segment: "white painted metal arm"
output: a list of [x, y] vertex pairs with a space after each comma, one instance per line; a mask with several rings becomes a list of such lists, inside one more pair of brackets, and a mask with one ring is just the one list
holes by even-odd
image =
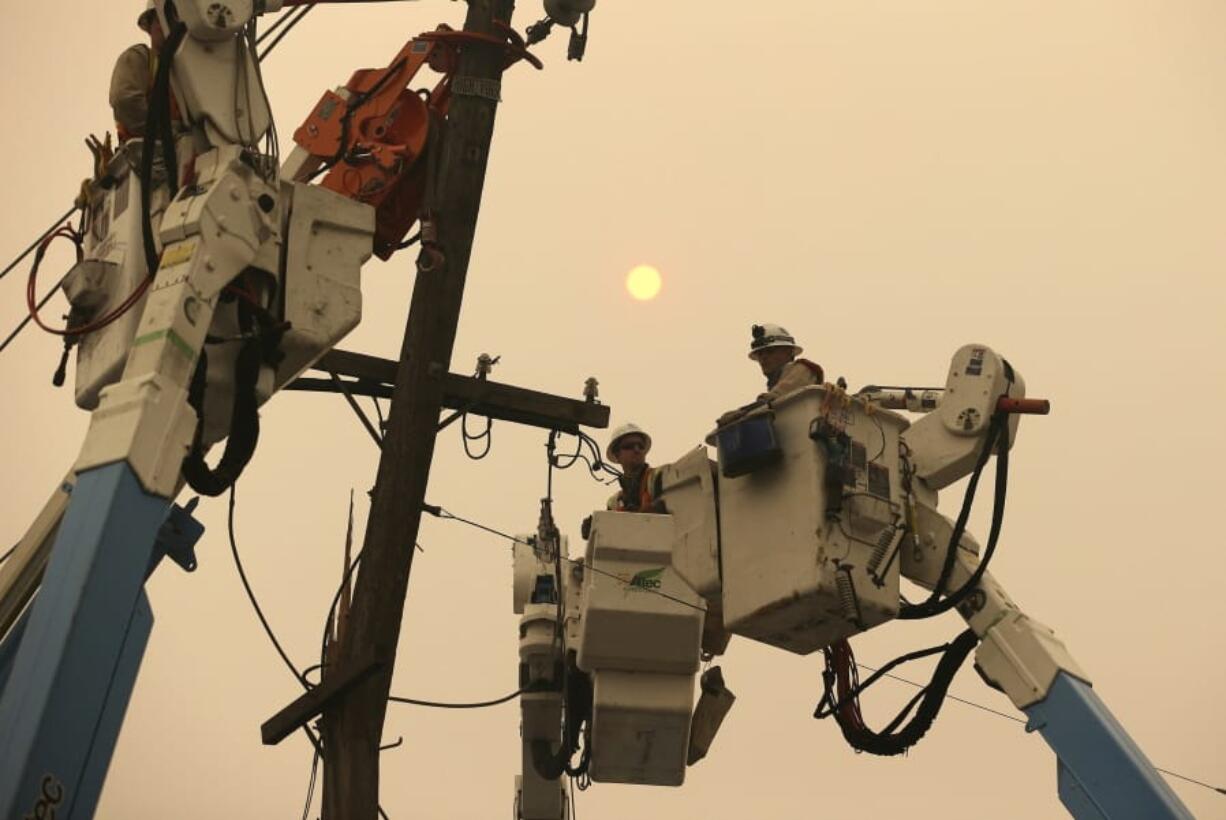
[[[1051, 629], [1027, 616], [1013, 601], [990, 573], [985, 572], [976, 587], [957, 609], [981, 641], [976, 653], [976, 664], [993, 684], [999, 686], [1020, 710], [1043, 699], [1061, 670], [1089, 684], [1090, 680]], [[920, 586], [931, 590], [937, 582], [954, 523], [926, 504], [917, 504], [915, 508], [914, 537], [906, 539], [902, 546], [902, 575]], [[963, 536], [949, 584], [949, 590], [959, 589], [969, 580], [979, 566], [978, 547], [971, 537]]]

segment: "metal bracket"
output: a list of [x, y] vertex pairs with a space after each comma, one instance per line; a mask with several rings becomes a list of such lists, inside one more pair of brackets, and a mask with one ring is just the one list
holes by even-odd
[[451, 91], [452, 95], [476, 97], [488, 100], [497, 103], [501, 103], [501, 81], [487, 78], [477, 78], [466, 76], [456, 76], [452, 82]]
[[199, 497], [192, 497], [185, 506], [172, 505], [165, 520], [158, 533], [154, 551], [146, 577], [152, 574], [164, 556], [168, 557], [186, 572], [194, 572], [197, 567], [197, 561], [194, 548], [204, 531], [204, 526], [195, 519], [192, 514], [198, 505]]

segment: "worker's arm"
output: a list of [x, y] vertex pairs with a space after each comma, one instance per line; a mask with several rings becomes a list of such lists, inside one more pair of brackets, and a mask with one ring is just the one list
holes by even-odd
[[146, 46], [134, 45], [121, 54], [115, 66], [111, 81], [109, 100], [116, 122], [132, 136], [143, 136], [147, 117], [149, 80], [149, 54]]
[[786, 395], [804, 387], [820, 383], [820, 380], [810, 367], [800, 361], [793, 361], [784, 365], [780, 377], [775, 386], [765, 393], [758, 395], [759, 403], [770, 403]]

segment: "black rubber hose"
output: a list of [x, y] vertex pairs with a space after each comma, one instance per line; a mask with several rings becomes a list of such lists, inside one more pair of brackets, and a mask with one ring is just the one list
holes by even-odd
[[[1003, 497], [1000, 493], [1007, 471], [1008, 435], [1008, 415], [996, 412], [991, 421], [983, 446], [967, 487], [962, 507], [951, 534], [941, 574], [929, 598], [919, 604], [901, 606], [898, 617], [901, 621], [932, 617], [947, 611], [956, 605], [957, 601], [951, 602], [953, 595], [941, 600], [953, 570], [960, 545], [973, 504], [981, 474], [992, 452], [1001, 444], [996, 473], [997, 496], [994, 500], [992, 535], [980, 567], [984, 568], [995, 545], [995, 536], [999, 534], [999, 521], [1003, 519]], [[958, 591], [959, 600], [970, 592], [965, 586]]]
[[[193, 490], [203, 495], [215, 497], [224, 493], [236, 482], [253, 455], [259, 438], [258, 399], [256, 389], [262, 363], [260, 340], [253, 335], [245, 339], [237, 358], [230, 433], [227, 438], [223, 455], [216, 468], [210, 468], [204, 460], [203, 436], [204, 424], [204, 395], [207, 382], [207, 354], [202, 349], [189, 394], [189, 403], [197, 411], [198, 421], [193, 444], [182, 465], [183, 476]], [[240, 299], [237, 304], [240, 328], [245, 335], [251, 333], [254, 327], [250, 307]]]
[[188, 30], [184, 24], [178, 24], [171, 32], [159, 54], [157, 71], [150, 97], [143, 140], [140, 166], [142, 237], [148, 275], [153, 276], [157, 271], [159, 260], [153, 233], [151, 207], [153, 165], [156, 140], [155, 133], [161, 132], [164, 161], [166, 165], [168, 185], [172, 199], [177, 192], [178, 184], [177, 175], [178, 171], [173, 142], [173, 128], [171, 124], [170, 85], [170, 74], [174, 56]]
[[852, 747], [858, 750], [881, 756], [893, 756], [903, 753], [921, 739], [931, 727], [940, 711], [953, 678], [970, 652], [978, 643], [978, 637], [969, 628], [951, 642], [942, 657], [928, 686], [924, 688], [915, 716], [898, 732], [891, 731], [901, 717], [909, 711], [914, 702], [910, 703], [890, 725], [886, 731], [878, 732], [854, 724], [849, 718], [845, 717], [841, 708], [836, 708], [833, 713], [845, 738]]

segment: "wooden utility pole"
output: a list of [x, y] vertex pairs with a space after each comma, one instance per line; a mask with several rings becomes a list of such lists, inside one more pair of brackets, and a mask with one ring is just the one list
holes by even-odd
[[[379, 665], [323, 714], [324, 762], [323, 820], [375, 820], [378, 812], [379, 749], [413, 557], [457, 327], [484, 182], [506, 52], [498, 46], [476, 43], [463, 47], [441, 148], [436, 211], [441, 262], [428, 270], [419, 269], [416, 279], [351, 609], [339, 649], [340, 663], [329, 674], [348, 674], [347, 666], [364, 665], [370, 657]], [[494, 21], [510, 25], [514, 0], [469, 0], [464, 30], [503, 39]]]

